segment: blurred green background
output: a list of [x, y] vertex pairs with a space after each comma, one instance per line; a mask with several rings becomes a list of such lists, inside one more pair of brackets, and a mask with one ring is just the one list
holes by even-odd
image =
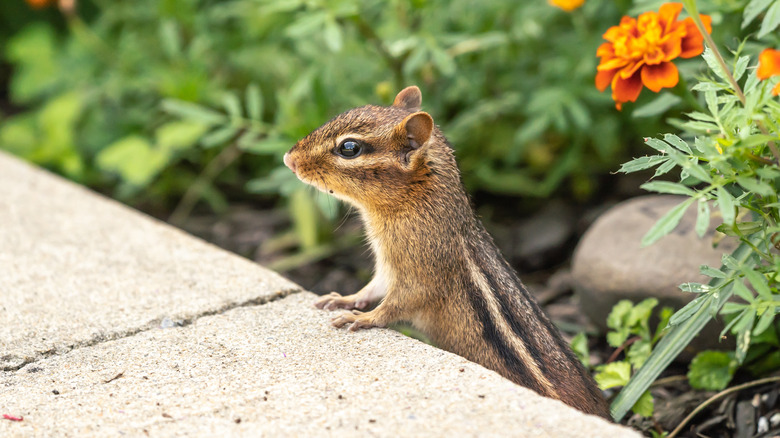
[[[608, 91], [600, 94], [595, 87], [596, 51], [604, 31], [634, 7], [630, 1], [589, 1], [570, 13], [542, 1], [398, 0], [385, 1], [209, 0], [79, 0], [71, 9], [69, 1], [5, 0], [0, 5], [0, 148], [174, 223], [183, 224], [193, 210], [221, 214], [236, 200], [282, 211], [290, 218], [299, 248], [314, 248], [330, 238], [328, 232], [344, 213], [332, 200], [304, 188], [282, 164], [281, 155], [307, 133], [345, 109], [369, 103], [388, 104], [403, 86], [417, 83], [423, 91], [423, 108], [431, 114], [454, 145], [467, 187], [473, 194], [519, 203], [556, 197], [571, 202], [587, 202], [609, 188], [609, 173], [641, 149], [642, 137], [664, 131], [663, 118], [681, 111], [679, 98], [667, 92], [657, 95], [645, 91], [637, 104], [617, 112]], [[739, 7], [744, 1], [701, 6], [718, 20], [717, 9]], [[699, 60], [680, 63], [681, 70], [698, 68]], [[642, 9], [661, 2], [640, 1]]]

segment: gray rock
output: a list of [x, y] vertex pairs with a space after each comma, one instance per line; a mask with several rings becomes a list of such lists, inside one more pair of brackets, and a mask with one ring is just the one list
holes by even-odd
[[[709, 278], [699, 273], [699, 267], [704, 264], [720, 268], [722, 254], [731, 252], [737, 246], [734, 240], [724, 240], [714, 247], [716, 220], [711, 221], [711, 228], [702, 239], [695, 233], [696, 211], [694, 207], [689, 208], [677, 228], [670, 234], [648, 247], [640, 248], [641, 239], [660, 217], [685, 199], [684, 197], [664, 195], [651, 195], [631, 199], [615, 206], [600, 216], [585, 234], [575, 250], [572, 269], [575, 289], [580, 296], [582, 308], [599, 328], [606, 331], [606, 319], [613, 305], [622, 299], [628, 299], [635, 303], [649, 297], [657, 298], [661, 306], [670, 306], [678, 310], [697, 295], [681, 292], [678, 286], [685, 282], [708, 282]], [[719, 326], [710, 323], [692, 345], [693, 349], [706, 348], [723, 348], [728, 343], [718, 343]]]

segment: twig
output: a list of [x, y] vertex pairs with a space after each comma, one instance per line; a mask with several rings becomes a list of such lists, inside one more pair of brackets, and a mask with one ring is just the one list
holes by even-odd
[[690, 420], [691, 420], [700, 412], [705, 408], [716, 401], [725, 396], [738, 391], [755, 386], [759, 386], [767, 383], [780, 382], [780, 376], [776, 376], [757, 380], [743, 384], [728, 388], [716, 394], [705, 401], [695, 408], [666, 438], [674, 438]]
[[230, 164], [244, 153], [234, 142], [221, 151], [216, 157], [210, 161], [203, 171], [186, 191], [170, 216], [168, 222], [179, 227], [189, 215], [205, 189], [210, 182]]
[[614, 351], [605, 363], [610, 363], [614, 361], [621, 352], [636, 341], [641, 340], [641, 336], [635, 336], [628, 339]]
[[109, 379], [104, 381], [104, 384], [106, 384], [116, 380], [123, 377], [124, 376], [124, 372], [121, 372]]
[[687, 381], [688, 377], [684, 375], [674, 375], [663, 378], [657, 380], [651, 384], [651, 387], [663, 386], [670, 383], [674, 383], [682, 381]]

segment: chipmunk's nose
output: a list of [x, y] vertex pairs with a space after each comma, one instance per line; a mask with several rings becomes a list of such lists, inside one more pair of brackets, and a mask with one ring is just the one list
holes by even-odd
[[285, 165], [289, 168], [295, 173], [296, 171], [296, 166], [294, 161], [290, 156], [289, 152], [286, 152], [283, 159]]

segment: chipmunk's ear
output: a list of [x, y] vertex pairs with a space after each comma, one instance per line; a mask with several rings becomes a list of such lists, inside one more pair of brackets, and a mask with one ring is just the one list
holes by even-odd
[[421, 90], [416, 86], [409, 86], [398, 93], [394, 100], [393, 105], [394, 106], [406, 109], [412, 111], [419, 111], [421, 108]]
[[405, 156], [406, 162], [408, 163], [413, 153], [424, 146], [431, 136], [433, 131], [434, 125], [432, 117], [426, 112], [418, 111], [406, 117], [396, 128], [399, 138], [406, 141], [402, 148], [406, 151]]

